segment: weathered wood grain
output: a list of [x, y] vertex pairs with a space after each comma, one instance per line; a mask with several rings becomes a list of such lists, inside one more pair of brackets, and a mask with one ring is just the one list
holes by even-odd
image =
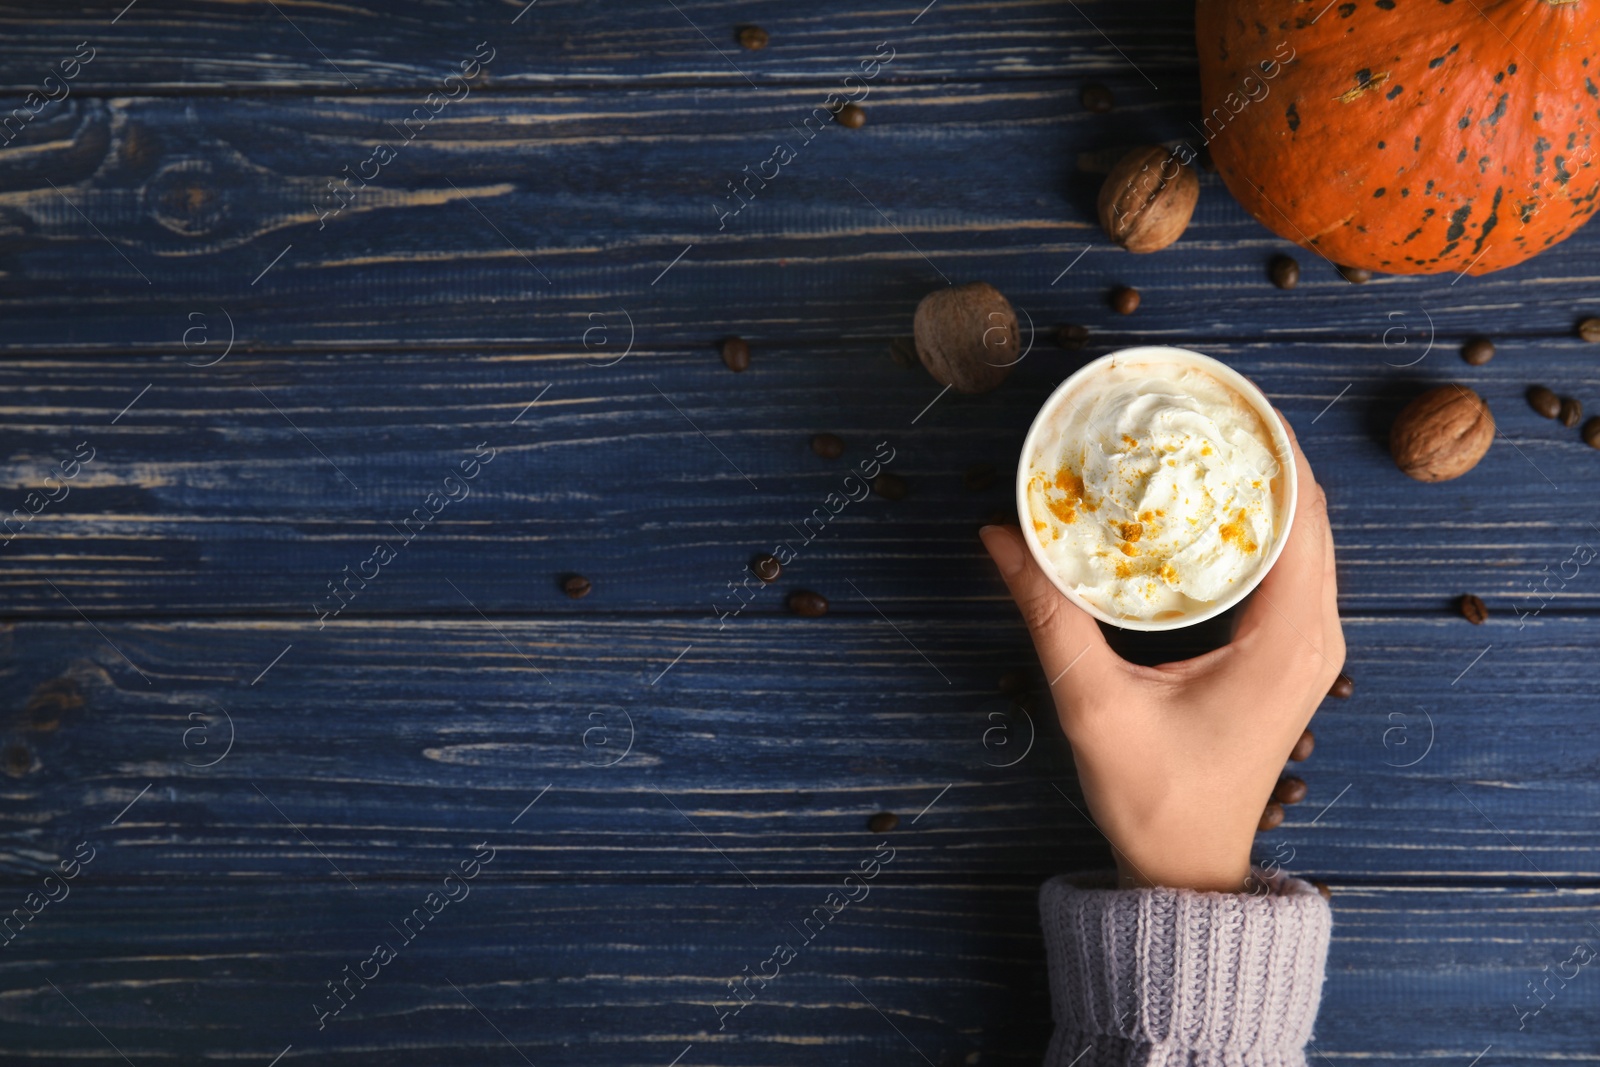
[[[1573, 323], [1593, 311], [1594, 254], [1600, 231], [1582, 233], [1528, 264], [1480, 279], [1390, 278], [1352, 287], [1312, 253], [1301, 253], [1306, 278], [1292, 295], [1271, 287], [1265, 265], [1287, 246], [1245, 215], [1213, 175], [1206, 175], [1197, 218], [1180, 244], [1156, 256], [1131, 256], [1106, 244], [1092, 209], [1104, 168], [1129, 141], [1192, 135], [1184, 108], [1151, 102], [1111, 116], [1083, 113], [1073, 88], [1054, 80], [882, 86], [870, 99], [871, 121], [859, 131], [808, 118], [825, 97], [816, 87], [655, 89], [475, 95], [446, 108], [407, 143], [400, 125], [419, 103], [405, 94], [333, 98], [72, 98], [40, 117], [0, 160], [0, 309], [9, 324], [0, 348], [14, 352], [177, 349], [194, 313], [230, 315], [245, 347], [451, 345], [464, 338], [553, 352], [579, 344], [598, 316], [630, 317], [643, 344], [702, 347], [733, 331], [767, 344], [890, 337], [904, 332], [917, 299], [946, 281], [990, 280], [1043, 326], [1074, 320], [1113, 336], [1177, 339], [1348, 338], [1415, 350], [1429, 333], [1456, 342], [1470, 333], [1547, 338], [1580, 358]], [[1135, 284], [1145, 295], [1136, 317], [1118, 318], [1105, 305], [1115, 284]], [[797, 154], [768, 181], [753, 177], [781, 140]], [[341, 212], [329, 183], [354, 175]], [[392, 143], [396, 158], [378, 166], [377, 144]]]
[[[119, 4], [73, 12], [7, 5], [8, 64], [0, 88], [18, 96], [34, 88], [87, 38], [100, 52], [77, 79], [77, 93], [192, 90], [360, 92], [436, 85], [482, 39], [497, 48], [493, 83], [499, 86], [718, 83], [756, 92], [783, 82], [838, 83], [855, 68], [857, 52], [889, 40], [897, 48], [895, 79], [1063, 75], [1131, 78], [1154, 94], [1138, 70], [1160, 73], [1194, 65], [1192, 6], [1168, 0], [1142, 3], [1137, 9], [1101, 0], [1076, 5], [1027, 0], [994, 3], [918, 2], [889, 8], [830, 1], [804, 5], [762, 0], [735, 5], [679, 0], [673, 4], [613, 5], [492, 0], [452, 4], [445, 10], [418, 0], [370, 0], [332, 5], [291, 2], [245, 7], [207, 0], [152, 5], [146, 0], [110, 26]], [[768, 48], [756, 54], [737, 46], [737, 28], [749, 24], [763, 25], [772, 36]]]
[[[709, 621], [646, 619], [335, 621], [324, 630], [280, 621], [17, 623], [6, 650], [8, 802], [0, 816], [3, 867], [13, 879], [32, 877], [89, 837], [108, 846], [96, 869], [106, 879], [236, 878], [344, 883], [428, 872], [460, 837], [496, 833], [504, 848], [497, 875], [545, 879], [670, 877], [739, 885], [818, 875], [868, 842], [867, 817], [881, 810], [900, 814], [897, 869], [913, 877], [1029, 878], [1105, 862], [1104, 846], [1086, 822], [1065, 751], [1045, 702], [1024, 718], [998, 697], [998, 674], [1009, 666], [1038, 672], [1020, 623], [903, 617], [735, 620], [721, 632]], [[1294, 848], [1301, 869], [1354, 879], [1590, 884], [1600, 878], [1598, 735], [1584, 688], [1600, 619], [1540, 618], [1520, 632], [1508, 621], [1354, 618], [1346, 622], [1355, 698], [1326, 701], [1316, 719], [1317, 753], [1298, 770], [1311, 792], [1262, 848]]]
[[[117, 1062], [112, 1043], [137, 1065], [216, 1059], [265, 1064], [292, 1044], [281, 1063], [430, 1064], [458, 1063], [617, 1064], [719, 1063], [857, 1063], [1038, 1063], [1051, 1027], [1033, 886], [911, 885], [899, 874], [897, 855], [854, 903], [806, 942], [798, 928], [838, 880], [766, 888], [476, 882], [406, 942], [394, 929], [441, 879], [345, 886], [199, 883], [131, 888], [96, 882], [95, 862], [0, 955], [0, 1051], [30, 1063]], [[1579, 943], [1594, 944], [1595, 891], [1350, 887], [1333, 883], [1334, 941], [1312, 1060], [1332, 1062], [1469, 1062], [1492, 1043], [1495, 1063], [1590, 1060], [1600, 1016], [1600, 985], [1586, 967], [1567, 983], [1551, 977], [1545, 1007], [1531, 1018], [1518, 1013], [1538, 1004], [1525, 986], [1554, 974]], [[318, 1030], [319, 1009], [336, 1005], [325, 984], [357, 973], [380, 941], [397, 953], [364, 988], [351, 979], [347, 1006]], [[752, 981], [736, 1016], [727, 982], [757, 972], [784, 942], [797, 954], [768, 986]], [[873, 842], [840, 859], [840, 875], [873, 855]], [[473, 856], [475, 842], [452, 840], [449, 859]]]
[[[595, 345], [558, 354], [338, 354], [256, 357], [236, 352], [213, 367], [188, 366], [183, 357], [0, 361], [0, 515], [8, 516], [0, 593], [14, 616], [283, 614], [307, 619], [348, 567], [354, 574], [379, 541], [400, 543], [400, 525], [481, 442], [496, 451], [461, 501], [448, 505], [350, 609], [354, 615], [663, 612], [713, 619], [743, 602], [731, 591], [752, 555], [784, 540], [797, 554], [781, 585], [817, 588], [844, 610], [865, 611], [849, 583], [882, 607], [901, 612], [1012, 610], [974, 533], [989, 514], [1011, 508], [1010, 472], [1031, 416], [1059, 379], [1114, 340], [1071, 355], [1039, 344], [1002, 388], [983, 397], [944, 396], [926, 372], [896, 367], [883, 346], [756, 347], [752, 369], [734, 376], [711, 351], [685, 353], [640, 347], [618, 363], [594, 334]], [[1554, 342], [1520, 344], [1484, 368], [1466, 368], [1442, 343], [1415, 368], [1397, 369], [1395, 351], [1362, 344], [1195, 343], [1255, 378], [1293, 422], [1331, 502], [1345, 609], [1450, 613], [1459, 594], [1477, 592], [1499, 617], [1600, 605], [1594, 570], [1569, 563], [1576, 545], [1600, 543], [1592, 501], [1600, 486], [1600, 456], [1573, 431], [1537, 416], [1522, 399], [1530, 365], [1559, 389], [1600, 403], [1600, 373]], [[1400, 475], [1386, 454], [1388, 420], [1424, 383], [1464, 380], [1487, 397], [1503, 433], [1478, 468], [1455, 483], [1422, 486]], [[847, 477], [883, 443], [911, 491], [901, 502], [873, 495], [833, 511], [828, 495], [866, 492]], [[819, 460], [807, 442], [822, 429], [844, 435], [848, 453], [838, 462]], [[58, 503], [59, 468], [84, 441], [95, 453]], [[191, 349], [188, 364], [221, 356], [226, 324], [210, 313], [211, 344]], [[590, 576], [595, 592], [578, 602], [561, 595], [560, 577], [570, 571]], [[742, 591], [752, 613], [781, 612], [782, 594]], [[985, 462], [997, 469], [987, 489], [966, 488], [967, 469]], [[617, 355], [628, 337], [625, 322], [608, 324]]]
[[[1106, 862], [1046, 706], [1021, 717], [997, 696], [999, 671], [1033, 666], [1030, 646], [971, 535], [1009, 497], [1004, 476], [1038, 401], [1086, 356], [1141, 340], [1187, 343], [1226, 358], [1261, 383], [1294, 422], [1331, 499], [1356, 696], [1320, 710], [1308, 800], [1259, 843], [1263, 857], [1334, 883], [1335, 944], [1313, 1060], [1477, 1063], [1593, 1060], [1600, 999], [1587, 968], [1532, 1018], [1529, 991], [1594, 934], [1600, 747], [1589, 704], [1600, 589], [1572, 552], [1595, 537], [1596, 454], [1520, 400], [1534, 380], [1600, 407], [1600, 377], [1570, 328], [1594, 306], [1594, 232], [1489, 279], [1385, 279], [1351, 288], [1309, 253], [1295, 294], [1271, 289], [1264, 265], [1286, 246], [1241, 213], [1213, 174], [1185, 240], [1154, 258], [1111, 252], [1092, 217], [1100, 173], [1128, 143], [1199, 136], [1189, 4], [778, 4], [264, 4], [115, 2], [105, 10], [0, 9], [13, 107], [86, 38], [98, 49], [68, 98], [0, 139], [0, 479], [15, 534], [0, 550], [0, 680], [0, 887], [18, 903], [81, 840], [98, 849], [71, 892], [0, 950], [0, 1059], [19, 1062], [668, 1063], [1036, 1063], [1049, 1030], [1033, 898], [1044, 876]], [[1002, 391], [952, 397], [884, 353], [929, 288], [977, 278], [993, 281], [1041, 328], [1082, 321], [1095, 332], [1085, 353], [1038, 347]], [[1467, 382], [1488, 397], [1504, 435], [1469, 478], [1429, 488], [1402, 480], [1383, 452], [1389, 416], [1424, 383]], [[823, 428], [845, 435], [852, 464], [889, 440], [911, 498], [853, 503], [756, 602], [720, 627], [711, 608], [748, 559], [809, 517], [846, 474], [805, 447]], [[868, 815], [899, 813], [886, 874], [728, 1033], [715, 1028], [727, 979], [759, 965], [832, 879], [873, 852]], [[481, 840], [498, 850], [486, 873], [321, 1033], [312, 1004]], [[494, 462], [324, 630], [311, 608], [483, 440]], [[444, 107], [348, 207], [321, 220], [329, 180], [358, 169], [481, 40], [496, 51], [470, 98]], [[864, 129], [796, 130], [883, 41], [896, 53], [872, 81]], [[782, 140], [800, 149], [736, 216], [724, 196]], [[780, 595], [804, 584], [834, 600], [828, 619], [782, 617]], [[30, 513], [80, 441], [95, 450], [66, 497]], [[753, 369], [728, 375], [712, 345], [734, 331], [754, 340]], [[1478, 331], [1501, 342], [1496, 363], [1468, 370], [1452, 350]], [[1449, 610], [1466, 590], [1488, 598], [1493, 619], [1474, 629]], [[1077, 98], [1089, 78], [1113, 87], [1117, 110], [1090, 116]], [[1133, 319], [1111, 315], [1103, 294], [1123, 282], [1145, 293]], [[730, 44], [743, 21], [773, 31], [758, 55]], [[556, 582], [576, 570], [596, 582], [588, 599], [566, 600]], [[990, 490], [961, 488], [974, 462], [1003, 472]]]

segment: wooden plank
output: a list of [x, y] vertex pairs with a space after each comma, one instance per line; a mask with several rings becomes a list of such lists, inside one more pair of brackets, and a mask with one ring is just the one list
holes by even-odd
[[[873, 120], [859, 131], [807, 119], [822, 100], [816, 87], [607, 90], [474, 96], [444, 110], [407, 141], [413, 97], [70, 99], [28, 128], [29, 146], [0, 153], [0, 305], [9, 325], [0, 350], [177, 350], [195, 314], [230, 317], [245, 348], [453, 345], [463, 338], [551, 352], [576, 345], [606, 316], [630, 318], [641, 344], [701, 348], [734, 331], [769, 345], [902, 335], [918, 299], [946, 281], [991, 280], [1041, 325], [1082, 321], [1111, 339], [1343, 338], [1390, 344], [1404, 363], [1433, 335], [1447, 348], [1471, 333], [1551, 339], [1577, 358], [1588, 349], [1570, 336], [1579, 315], [1592, 314], [1596, 231], [1584, 232], [1529, 264], [1480, 279], [1390, 278], [1352, 287], [1316, 256], [1301, 252], [1306, 278], [1292, 295], [1272, 288], [1265, 265], [1288, 246], [1245, 215], [1213, 175], [1205, 175], [1201, 205], [1186, 238], [1160, 255], [1133, 257], [1105, 244], [1092, 205], [1105, 168], [1137, 126], [1142, 137], [1186, 137], [1192, 104], [1150, 103], [1113, 116], [1083, 113], [1070, 84], [1030, 80], [885, 86], [871, 100]], [[1105, 306], [1109, 288], [1133, 284], [1145, 295], [1136, 317], [1120, 318]], [[782, 141], [796, 154], [764, 184], [757, 172]]]
[[[672, 4], [538, 5], [522, 0], [452, 4], [447, 10], [418, 0], [366, 0], [336, 5], [289, 3], [244, 8], [215, 0], [186, 0], [168, 5], [134, 7], [113, 26], [103, 9], [22, 11], [4, 19], [10, 62], [0, 88], [15, 95], [33, 90], [87, 39], [98, 51], [74, 81], [78, 95], [136, 91], [359, 91], [436, 86], [482, 40], [495, 48], [490, 86], [721, 83], [755, 91], [794, 80], [834, 86], [855, 70], [859, 52], [887, 40], [897, 49], [895, 79], [1061, 75], [1131, 78], [1152, 94], [1139, 69], [1160, 73], [1165, 87], [1174, 68], [1193, 77], [1193, 7], [1171, 0], [1142, 4], [1137, 12], [1113, 3], [1086, 0], [1076, 8], [1039, 0], [1009, 0], [1005, 4], [915, 3], [888, 9], [829, 1], [799, 7], [773, 0], [729, 4], [684, 0]], [[754, 54], [737, 46], [737, 28], [747, 24], [763, 25], [772, 36], [767, 49]]]
[[[959, 610], [1009, 618], [1011, 609], [974, 532], [989, 515], [1011, 508], [1010, 470], [1035, 410], [1057, 381], [1100, 347], [1079, 354], [1039, 347], [1000, 390], [982, 397], [943, 396], [931, 377], [898, 367], [878, 345], [757, 348], [752, 370], [731, 375], [714, 354], [638, 349], [619, 363], [597, 345], [560, 354], [325, 354], [321, 359], [234, 355], [209, 368], [186, 365], [184, 358], [0, 361], [0, 429], [8, 443], [0, 514], [9, 517], [0, 586], [11, 614], [277, 614], [310, 621], [314, 602], [334, 607], [328, 583], [359, 571], [380, 540], [402, 557], [349, 607], [352, 614], [683, 612], [710, 621], [749, 600], [748, 613], [782, 612], [782, 596], [797, 584], [869, 613], [849, 584], [885, 608], [920, 613]], [[1466, 591], [1503, 617], [1600, 605], [1600, 584], [1574, 549], [1599, 539], [1590, 502], [1600, 488], [1600, 457], [1564, 428], [1533, 413], [1520, 395], [1532, 377], [1591, 402], [1600, 400], [1600, 374], [1559, 343], [1524, 343], [1482, 369], [1437, 350], [1415, 368], [1396, 369], [1392, 353], [1378, 345], [1259, 343], [1199, 344], [1258, 380], [1297, 427], [1331, 502], [1345, 610], [1449, 611]], [[1395, 409], [1428, 381], [1459, 379], [1483, 392], [1503, 432], [1479, 468], [1448, 485], [1423, 486], [1402, 476], [1388, 459], [1384, 438]], [[482, 442], [496, 455], [469, 487], [472, 496], [442, 508], [435, 523], [401, 527]], [[900, 502], [873, 496], [839, 505], [844, 495], [862, 496], [862, 480], [847, 480], [884, 442], [911, 494]], [[733, 593], [753, 553], [788, 544], [795, 555], [778, 591]], [[844, 459], [820, 460], [807, 444], [813, 432], [836, 431], [848, 442]], [[590, 576], [595, 592], [576, 603], [561, 595], [560, 577], [573, 571]], [[995, 466], [993, 485], [973, 490], [964, 478], [974, 463]], [[73, 481], [60, 480], [83, 443], [95, 456]], [[189, 364], [221, 356], [196, 343]], [[613, 343], [626, 342], [626, 324], [613, 322]]]
[[[98, 859], [5, 950], [0, 1050], [17, 1062], [54, 1064], [114, 1060], [111, 1044], [140, 1066], [224, 1057], [265, 1064], [292, 1045], [282, 1062], [410, 1065], [441, 1062], [540, 1063], [658, 1064], [742, 1062], [792, 1064], [901, 1062], [1039, 1063], [1051, 1027], [1033, 886], [910, 885], [891, 863], [826, 925], [799, 926], [874, 846], [864, 842], [825, 882], [762, 888], [528, 884], [493, 879], [494, 859], [429, 921], [396, 930], [443, 878], [340, 888], [203, 881], [171, 886], [121, 886], [96, 881]], [[1600, 988], [1586, 968], [1566, 983], [1551, 977], [1543, 1010], [1525, 1019], [1512, 1004], [1537, 1005], [1525, 985], [1555, 975], [1581, 942], [1593, 946], [1596, 892], [1336, 886], [1330, 962], [1312, 1060], [1354, 1064], [1375, 1058], [1466, 1063], [1492, 1045], [1494, 1062], [1567, 1062], [1593, 1059], [1593, 1034], [1600, 1025]], [[795, 954], [771, 983], [751, 982], [736, 1015], [729, 980], [758, 973], [783, 943]], [[326, 983], [345, 979], [344, 967], [374, 977], [349, 984], [340, 1013]], [[475, 856], [474, 842], [458, 838], [442, 861]], [[392, 961], [364, 966], [380, 942], [393, 947]]]
[[[1580, 976], [1530, 1020], [1528, 991], [1590, 937], [1596, 881], [1596, 734], [1576, 674], [1594, 657], [1597, 591], [1585, 565], [1532, 618], [1528, 588], [1592, 540], [1593, 453], [1520, 402], [1533, 379], [1593, 402], [1600, 391], [1571, 322], [1593, 308], [1593, 234], [1492, 279], [1388, 279], [1352, 289], [1312, 258], [1294, 295], [1267, 286], [1264, 262], [1284, 246], [1243, 215], [1211, 174], [1194, 227], [1174, 251], [1133, 260], [1100, 245], [1093, 192], [1123, 139], [1187, 137], [1196, 97], [1188, 6], [914, 3], [893, 13], [770, 3], [590, 7], [475, 3], [447, 13], [419, 4], [180, 4], [8, 18], [7, 88], [21, 97], [86, 37], [100, 48], [73, 91], [0, 151], [0, 391], [11, 508], [85, 442], [96, 458], [8, 544], [0, 670], [13, 692], [0, 723], [0, 886], [20, 900], [80, 840], [99, 848], [82, 881], [0, 954], [0, 1059], [403, 1063], [598, 1060], [604, 1062], [887, 1062], [1037, 1062], [1048, 1030], [1032, 897], [1042, 877], [1105, 862], [1047, 709], [1021, 715], [996, 697], [996, 675], [1033, 655], [970, 534], [1009, 494], [960, 487], [970, 463], [1008, 467], [1032, 410], [1081, 357], [1039, 349], [998, 394], [958, 399], [884, 357], [921, 295], [944, 280], [991, 279], [1039, 324], [1087, 322], [1098, 350], [1158, 338], [1215, 351], [1258, 379], [1295, 421], [1332, 498], [1357, 696], [1321, 710], [1308, 797], [1261, 852], [1335, 884], [1337, 929], [1318, 1059], [1592, 1060], [1600, 994]], [[1469, 479], [1429, 488], [1403, 481], [1383, 455], [1388, 417], [1423, 381], [1466, 380], [1490, 399], [1505, 435]], [[748, 558], [819, 507], [846, 472], [805, 449], [818, 428], [845, 434], [852, 464], [891, 440], [911, 498], [854, 502], [773, 588], [720, 628], [710, 606]], [[880, 809], [901, 814], [885, 881], [726, 1035], [713, 1027], [725, 984], [879, 842], [864, 821]], [[498, 847], [487, 877], [321, 1033], [310, 1005], [480, 839]], [[497, 449], [494, 465], [325, 630], [310, 606], [481, 442]], [[858, 132], [830, 125], [720, 230], [724, 185], [768, 156], [882, 40], [894, 43]], [[366, 158], [480, 39], [497, 50], [470, 100], [449, 105], [352, 205], [319, 225], [313, 197]], [[717, 364], [712, 343], [730, 331], [754, 338], [756, 366], [736, 379]], [[780, 595], [802, 583], [829, 593], [833, 618], [782, 618]], [[1451, 349], [1480, 330], [1502, 342], [1496, 363], [1468, 371]], [[734, 20], [767, 24], [774, 46], [757, 55], [727, 47]], [[1474, 629], [1448, 612], [1464, 590], [1488, 596], [1494, 619]], [[1119, 110], [1087, 116], [1077, 98], [1088, 77], [1113, 86]], [[1145, 307], [1120, 320], [1102, 306], [1111, 284], [1138, 284]], [[596, 579], [590, 598], [567, 601], [556, 580], [571, 570]]]
[[[343, 884], [427, 872], [463, 836], [501, 833], [505, 875], [541, 879], [672, 877], [735, 885], [817, 875], [865, 845], [872, 813], [897, 812], [897, 868], [909, 877], [1045, 877], [1055, 868], [1102, 864], [1107, 852], [1084, 818], [1065, 749], [1044, 705], [1023, 717], [997, 696], [999, 672], [1022, 667], [1044, 688], [1018, 622], [913, 619], [888, 608], [889, 617], [741, 618], [721, 632], [710, 622], [654, 618], [337, 621], [325, 629], [272, 621], [17, 623], [6, 646], [8, 802], [0, 816], [0, 869], [25, 876], [50, 867], [88, 835], [109, 845], [97, 868], [105, 878], [166, 880], [199, 876]], [[1298, 770], [1311, 792], [1262, 848], [1295, 850], [1297, 868], [1353, 879], [1592, 884], [1600, 875], [1600, 785], [1589, 773], [1600, 747], [1587, 693], [1570, 680], [1594, 651], [1600, 620], [1590, 616], [1471, 626], [1460, 620], [1349, 618], [1346, 630], [1356, 697], [1326, 702], [1316, 718], [1317, 753]]]

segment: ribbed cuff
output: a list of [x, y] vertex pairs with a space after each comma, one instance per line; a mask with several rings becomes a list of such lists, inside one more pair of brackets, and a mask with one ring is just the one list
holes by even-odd
[[1331, 926], [1331, 908], [1309, 883], [1255, 872], [1271, 891], [1261, 896], [1160, 888], [1129, 890], [1079, 888], [1061, 876], [1046, 883], [1039, 894], [1056, 1028], [1045, 1067], [1303, 1067], [1320, 996]]

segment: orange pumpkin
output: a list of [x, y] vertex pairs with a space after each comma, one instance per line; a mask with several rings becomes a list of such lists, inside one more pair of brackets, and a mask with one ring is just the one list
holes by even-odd
[[1591, 4], [1577, 0], [1197, 0], [1204, 135], [1217, 169], [1239, 202], [1271, 230], [1340, 264], [1395, 274], [1485, 273], [1518, 264], [1573, 233], [1595, 211], [1600, 185], [1600, 23]]

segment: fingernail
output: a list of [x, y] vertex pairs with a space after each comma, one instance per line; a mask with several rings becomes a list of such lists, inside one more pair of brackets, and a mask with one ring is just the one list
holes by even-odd
[[1020, 573], [1024, 565], [1024, 550], [1003, 526], [989, 525], [980, 529], [979, 533], [982, 540], [1001, 573], [1008, 578]]

